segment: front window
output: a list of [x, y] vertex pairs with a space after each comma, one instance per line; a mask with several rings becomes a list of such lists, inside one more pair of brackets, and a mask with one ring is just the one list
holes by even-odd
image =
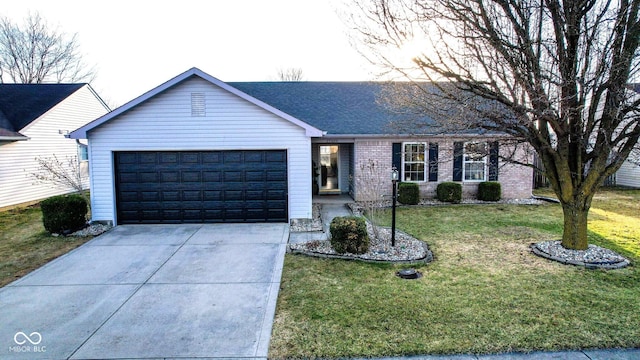
[[88, 146], [83, 144], [78, 144], [78, 160], [81, 161], [88, 161]]
[[463, 179], [466, 181], [486, 181], [486, 169], [488, 149], [487, 143], [481, 142], [471, 142], [469, 143], [465, 143], [464, 149], [463, 168]]
[[405, 181], [409, 181], [420, 182], [425, 181], [426, 177], [426, 150], [427, 148], [426, 143], [405, 143], [403, 151], [403, 170], [402, 179]]

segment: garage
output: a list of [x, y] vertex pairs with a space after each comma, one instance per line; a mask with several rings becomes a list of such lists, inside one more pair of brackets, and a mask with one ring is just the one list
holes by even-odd
[[225, 151], [123, 151], [114, 153], [114, 167], [116, 183], [116, 203], [118, 224], [160, 223], [264, 222], [288, 222], [287, 165], [287, 150], [229, 150]]
[[287, 222], [312, 218], [312, 176], [311, 139], [324, 136], [324, 132], [209, 75], [196, 68], [192, 68], [69, 134], [72, 139], [87, 139], [90, 176], [92, 221], [114, 224]]

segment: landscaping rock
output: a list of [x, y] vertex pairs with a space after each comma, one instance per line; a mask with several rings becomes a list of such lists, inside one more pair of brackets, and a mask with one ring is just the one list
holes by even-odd
[[87, 236], [96, 236], [101, 234], [111, 229], [111, 226], [103, 224], [97, 223], [93, 223], [95, 224], [91, 224], [84, 228], [69, 235], [72, 236], [84, 237]]
[[534, 254], [551, 260], [566, 264], [581, 266], [588, 268], [611, 269], [617, 269], [625, 267], [630, 264], [629, 260], [611, 250], [590, 244], [587, 250], [572, 250], [564, 248], [561, 244], [561, 241], [547, 241], [533, 244], [532, 243], [531, 249]]
[[302, 232], [323, 231], [323, 226], [321, 216], [321, 204], [314, 203], [312, 207], [312, 219], [295, 219], [291, 221], [290, 228], [290, 232]]
[[391, 228], [379, 227], [378, 230], [379, 237], [374, 237], [372, 224], [367, 221], [367, 228], [370, 238], [370, 243], [369, 250], [363, 254], [338, 254], [331, 246], [329, 240], [318, 240], [307, 242], [303, 242], [289, 245], [290, 249], [293, 253], [300, 253], [313, 256], [346, 259], [355, 259], [374, 262], [413, 263], [420, 262], [429, 262], [433, 260], [433, 256], [427, 245], [423, 242], [401, 231], [396, 231], [396, 243], [395, 247], [391, 247]]

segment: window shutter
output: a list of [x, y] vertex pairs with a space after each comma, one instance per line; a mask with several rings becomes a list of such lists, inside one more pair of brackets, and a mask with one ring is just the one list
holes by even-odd
[[499, 157], [498, 159], [499, 150], [499, 146], [498, 141], [490, 142], [489, 155], [489, 174], [488, 181], [498, 181]]
[[402, 143], [393, 143], [392, 146], [392, 167], [395, 166], [396, 168], [400, 173], [400, 178], [402, 178]]
[[464, 142], [454, 142], [454, 150], [453, 157], [454, 155], [453, 168], [453, 181], [462, 181], [463, 166], [463, 162]]
[[438, 143], [429, 143], [428, 162], [428, 170], [429, 172], [428, 177], [428, 181], [433, 182], [438, 182]]

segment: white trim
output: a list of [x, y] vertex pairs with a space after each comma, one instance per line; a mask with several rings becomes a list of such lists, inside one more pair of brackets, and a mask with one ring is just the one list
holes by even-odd
[[[318, 146], [317, 163], [319, 164], [320, 172], [319, 179], [315, 179], [319, 182], [319, 194], [328, 194], [334, 193], [339, 191], [342, 192], [342, 184], [341, 177], [342, 173], [341, 158], [341, 147], [339, 143], [324, 143], [320, 144], [314, 144]], [[321, 148], [324, 146], [330, 147], [337, 146], [337, 174], [336, 179], [338, 183], [338, 189], [325, 189], [323, 193], [322, 186], [322, 165], [321, 161], [322, 159], [322, 155]]]
[[[401, 160], [400, 179], [401, 181], [405, 182], [424, 183], [428, 181], [429, 167], [429, 163], [428, 154], [429, 142], [424, 142], [415, 141], [411, 142], [402, 142], [402, 149], [401, 154], [402, 162]], [[407, 153], [405, 147], [407, 145], [422, 145], [424, 148], [423, 153], [423, 157], [424, 157], [422, 162], [423, 166], [423, 180], [407, 180], [405, 174], [405, 156]], [[410, 162], [410, 164], [418, 164], [419, 162], [415, 161]]]
[[[474, 141], [470, 142], [463, 142], [462, 167], [462, 181], [467, 182], [474, 183], [487, 181], [488, 175], [488, 167], [489, 147], [489, 143], [485, 141]], [[482, 158], [482, 161], [479, 160], [475, 161], [467, 161], [466, 157], [467, 153], [467, 144], [484, 144], [486, 152]], [[474, 164], [476, 163], [483, 163], [483, 179], [466, 179], [466, 164]]]
[[193, 76], [197, 76], [201, 78], [270, 112], [304, 129], [308, 137], [322, 137], [324, 133], [320, 130], [265, 103], [253, 97], [194, 67], [136, 98], [118, 108], [74, 131], [68, 136], [75, 139], [84, 139], [88, 138], [87, 133], [114, 118], [130, 110], [140, 104], [178, 84]]
[[23, 141], [30, 140], [30, 138], [25, 136], [0, 136], [0, 141]]

